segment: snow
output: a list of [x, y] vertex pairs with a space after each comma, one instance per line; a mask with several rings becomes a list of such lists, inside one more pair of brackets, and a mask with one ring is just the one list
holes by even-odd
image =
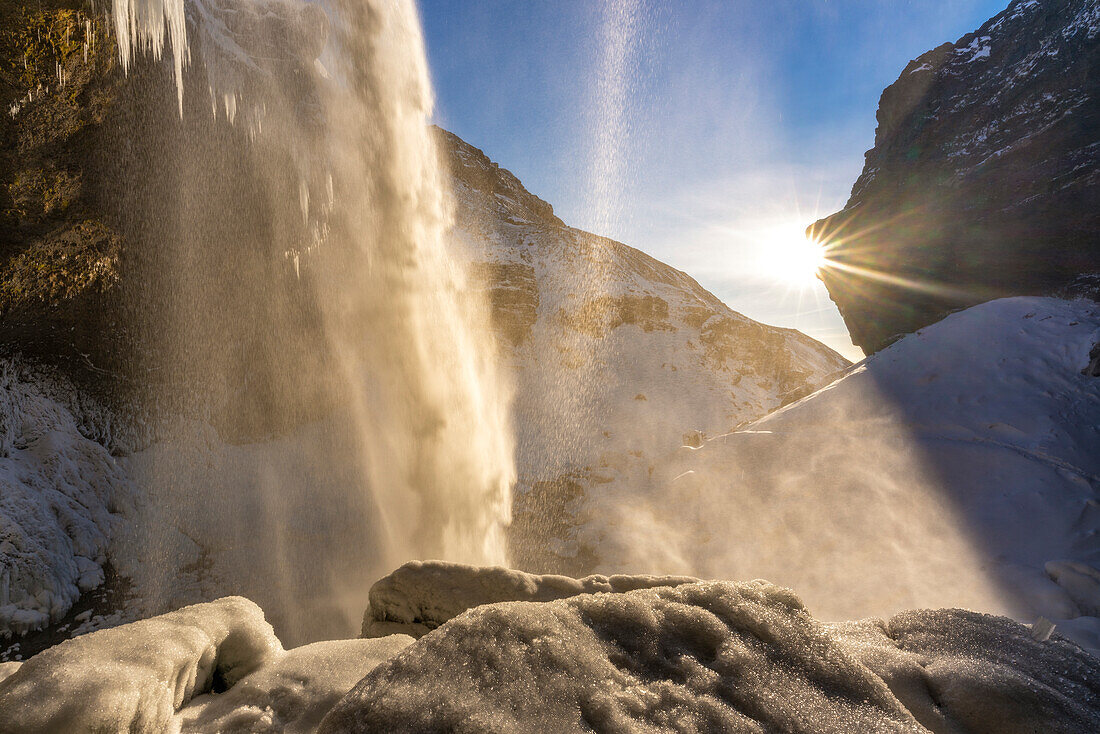
[[256, 604], [236, 596], [212, 602], [191, 606], [161, 616], [67, 640], [32, 657], [0, 683], [0, 732], [41, 733], [64, 731], [178, 731], [176, 712], [195, 696], [217, 686], [229, 687], [282, 653], [282, 648]]
[[66, 613], [80, 594], [101, 585], [111, 534], [123, 515], [132, 515], [132, 486], [111, 452], [107, 414], [87, 400], [82, 400], [70, 386], [44, 372], [31, 370], [7, 359], [0, 360], [0, 493], [0, 636], [37, 629]]
[[[648, 549], [656, 536], [676, 571], [706, 578], [766, 578], [793, 587], [827, 620], [891, 614], [907, 608], [957, 606], [1004, 614], [1029, 623], [1041, 614], [1058, 624], [1092, 613], [1100, 513], [1094, 497], [1100, 474], [1100, 380], [1082, 374], [1092, 345], [1100, 341], [1100, 308], [1093, 302], [1013, 297], [991, 302], [949, 316], [871, 357], [826, 388], [734, 432], [711, 439], [656, 468], [650, 481], [626, 502], [649, 506], [653, 524], [637, 530], [635, 546]], [[624, 552], [624, 571], [653, 572], [671, 567], [670, 563], [654, 564]], [[1100, 648], [1100, 637], [1075, 637], [1093, 649]], [[1073, 629], [1086, 632], [1093, 627], [1079, 622]]]
[[969, 731], [980, 732], [1083, 731], [1100, 727], [1100, 662], [1063, 640], [1035, 641], [1026, 627], [1005, 619], [956, 610], [908, 613], [889, 619], [835, 626], [816, 621], [791, 591], [759, 581], [745, 583], [708, 582], [614, 594], [588, 594], [548, 603], [513, 602], [478, 607], [448, 622], [369, 674], [325, 717], [320, 732], [507, 731], [811, 731]]
[[401, 629], [396, 625], [407, 625], [417, 637], [471, 608], [485, 604], [507, 601], [549, 601], [589, 593], [619, 593], [644, 588], [678, 585], [698, 581], [689, 577], [634, 575], [592, 576], [576, 579], [560, 575], [537, 575], [500, 567], [482, 567], [439, 561], [411, 561], [374, 583], [370, 591], [370, 605], [364, 616], [364, 636], [378, 636], [373, 630], [384, 633]]
[[966, 47], [959, 48], [954, 52], [959, 55], [966, 55], [965, 63], [972, 63], [980, 59], [986, 58], [990, 58], [991, 48], [988, 42], [992, 39], [988, 36], [976, 36], [972, 40]]
[[1062, 32], [1063, 36], [1068, 39], [1082, 32], [1090, 42], [1100, 33], [1100, 4], [1094, 1], [1082, 4], [1077, 14], [1066, 26]]
[[1052, 561], [1045, 564], [1045, 571], [1048, 577], [1066, 592], [1082, 615], [1100, 617], [1100, 571], [1084, 563], [1068, 561]]
[[[525, 574], [505, 569], [429, 562], [400, 568], [387, 588], [393, 608], [417, 611], [433, 600], [435, 617], [458, 614], [417, 640], [405, 635], [319, 642], [285, 651], [258, 606], [244, 598], [230, 597], [66, 641], [21, 663], [0, 663], [0, 734], [69, 731], [214, 733], [409, 731], [728, 731], [1067, 732], [1093, 730], [1100, 724], [1100, 661], [1056, 634], [1044, 637], [1009, 619], [956, 609], [908, 611], [890, 618], [827, 625], [815, 618], [793, 591], [760, 580], [740, 583], [620, 576], [573, 579]], [[533, 600], [477, 604], [481, 600], [511, 596]]]
[[379, 639], [339, 640], [319, 642], [294, 649], [244, 678], [224, 693], [208, 693], [194, 698], [179, 714], [182, 731], [191, 733], [264, 732], [306, 733], [315, 731], [324, 715], [360, 680], [376, 666], [394, 656], [414, 641], [410, 636], [393, 635]]
[[0, 662], [0, 682], [14, 674], [22, 665], [22, 661], [11, 661], [7, 662]]

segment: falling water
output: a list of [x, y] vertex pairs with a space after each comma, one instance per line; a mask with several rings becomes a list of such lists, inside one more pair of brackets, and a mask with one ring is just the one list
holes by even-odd
[[[280, 596], [263, 604], [308, 629], [310, 614], [294, 608], [305, 596], [350, 594], [347, 615], [359, 614], [370, 576], [413, 556], [502, 564], [514, 472], [508, 389], [497, 369], [485, 308], [466, 286], [464, 271], [444, 246], [451, 204], [428, 123], [432, 98], [419, 20], [412, 0], [337, 0], [322, 4], [283, 0], [116, 0], [114, 16], [123, 65], [134, 75], [142, 51], [158, 58], [170, 46], [175, 87], [169, 98], [163, 73], [154, 118], [167, 130], [164, 102], [173, 99], [178, 131], [140, 154], [149, 190], [138, 203], [141, 235], [164, 252], [150, 269], [162, 283], [165, 318], [157, 334], [171, 363], [155, 397], [173, 405], [200, 404], [188, 412], [217, 428], [218, 437], [202, 439], [204, 459], [178, 449], [183, 439], [145, 462], [169, 509], [146, 525], [175, 525], [186, 536], [213, 534], [224, 549], [196, 540], [203, 554], [238, 559], [213, 563], [218, 586], [200, 594], [237, 592]], [[143, 540], [146, 558], [172, 555], [154, 529]], [[309, 638], [323, 633], [307, 629], [290, 635]], [[151, 126], [146, 117], [135, 115], [135, 127]], [[141, 146], [140, 128], [127, 146]], [[227, 501], [211, 482], [234, 496]]]

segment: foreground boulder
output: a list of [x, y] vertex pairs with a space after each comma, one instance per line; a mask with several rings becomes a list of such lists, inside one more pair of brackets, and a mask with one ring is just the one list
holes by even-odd
[[210, 603], [196, 605], [154, 618], [68, 640], [31, 658], [0, 683], [0, 733], [25, 734], [60, 732], [152, 732], [169, 730], [176, 711], [196, 695], [215, 688], [226, 689], [283, 651], [259, 607], [244, 598], [232, 597]]
[[379, 637], [397, 632], [419, 637], [467, 610], [481, 605], [512, 601], [546, 602], [591, 593], [617, 593], [653, 587], [670, 587], [699, 581], [694, 578], [681, 576], [623, 575], [593, 575], [578, 579], [554, 574], [538, 575], [500, 567], [487, 568], [442, 561], [411, 561], [375, 583], [370, 590], [369, 606], [364, 615], [363, 637]]
[[545, 578], [499, 569], [432, 563], [409, 565], [394, 576], [411, 582], [407, 600], [389, 583], [390, 601], [414, 609], [434, 579], [449, 610], [483, 595], [508, 591], [545, 598], [599, 585], [609, 588], [550, 601], [501, 602], [472, 607], [415, 641], [409, 636], [319, 642], [284, 651], [256, 604], [235, 596], [70, 640], [18, 664], [0, 664], [0, 734], [50, 732], [186, 733], [190, 734], [343, 732], [838, 732], [843, 731], [969, 733], [1100, 731], [1100, 661], [1046, 630], [1031, 630], [1008, 619], [960, 610], [912, 611], [888, 619], [828, 625], [815, 620], [792, 591], [761, 581], [742, 583], [667, 580], [676, 585], [626, 589], [658, 581], [652, 577]]
[[1049, 295], [1064, 292], [1100, 293], [1087, 276], [1100, 272], [1100, 168], [1096, 148], [1100, 135], [1100, 42], [1100, 4], [1095, 0], [1015, 0], [1001, 13], [953, 44], [947, 43], [913, 60], [881, 95], [874, 147], [844, 209], [814, 225], [815, 234], [825, 241], [835, 266], [823, 270], [823, 278], [855, 342], [870, 354], [897, 337], [937, 321], [950, 311], [1005, 295]]
[[613, 594], [588, 594], [548, 603], [504, 603], [478, 607], [453, 619], [368, 675], [326, 717], [319, 731], [329, 734], [352, 732], [708, 731], [879, 732], [1081, 732], [1100, 728], [1100, 662], [1064, 640], [1036, 641], [1025, 627], [1007, 619], [957, 610], [904, 613], [889, 620], [831, 626], [815, 621], [792, 592], [761, 581], [746, 583], [707, 582]]
[[285, 652], [258, 606], [242, 597], [229, 597], [212, 602], [194, 605], [167, 614], [68, 640], [21, 663], [0, 663], [0, 734], [55, 734], [63, 732], [158, 734], [171, 731], [196, 733], [312, 731], [335, 702], [378, 663], [395, 655], [413, 640], [399, 634], [382, 639], [319, 642]]

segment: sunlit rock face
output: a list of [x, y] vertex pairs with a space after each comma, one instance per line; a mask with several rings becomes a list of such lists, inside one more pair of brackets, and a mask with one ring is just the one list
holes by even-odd
[[690, 573], [692, 568], [661, 542], [641, 553], [630, 539], [649, 521], [647, 505], [620, 502], [624, 496], [640, 497], [661, 458], [679, 449], [685, 437], [721, 434], [820, 387], [849, 363], [834, 351], [796, 331], [763, 325], [731, 310], [689, 276], [626, 245], [564, 225], [547, 203], [528, 192], [515, 176], [454, 135], [439, 130], [440, 145], [450, 166], [456, 203], [455, 245], [474, 262], [472, 270], [489, 292], [497, 334], [516, 383], [517, 466], [519, 477], [510, 538], [513, 563], [533, 570], [577, 575], [607, 571]]
[[870, 353], [958, 308], [1006, 295], [1049, 294], [1088, 290], [1080, 276], [1100, 271], [1100, 75], [1100, 4], [1095, 0], [1014, 0], [1007, 9], [953, 44], [947, 43], [910, 62], [897, 81], [884, 91], [879, 106], [875, 145], [844, 209], [811, 228], [826, 242], [834, 267], [825, 269], [823, 278], [857, 345]]

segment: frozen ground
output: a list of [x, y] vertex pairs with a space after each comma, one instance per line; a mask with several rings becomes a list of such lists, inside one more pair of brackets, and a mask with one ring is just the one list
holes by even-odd
[[[767, 583], [693, 582], [647, 588], [657, 579], [617, 577], [618, 592], [586, 590], [605, 581], [534, 577], [502, 569], [432, 564], [400, 571], [401, 584], [382, 582], [397, 607], [416, 608], [436, 581], [448, 600], [521, 595], [557, 600], [497, 602], [461, 610], [458, 602], [447, 609], [458, 614], [416, 641], [405, 635], [314, 643], [285, 652], [258, 607], [243, 598], [227, 598], [67, 641], [23, 663], [0, 666], [0, 732], [27, 734], [63, 731], [142, 732], [421, 732], [425, 731], [792, 732], [880, 731], [961, 733], [1082, 732], [1100, 727], [1100, 661], [1056, 635], [1050, 638], [1008, 619], [958, 610], [906, 612], [886, 619], [826, 625], [813, 617], [793, 592]], [[410, 589], [412, 597], [401, 600], [398, 586]]]

